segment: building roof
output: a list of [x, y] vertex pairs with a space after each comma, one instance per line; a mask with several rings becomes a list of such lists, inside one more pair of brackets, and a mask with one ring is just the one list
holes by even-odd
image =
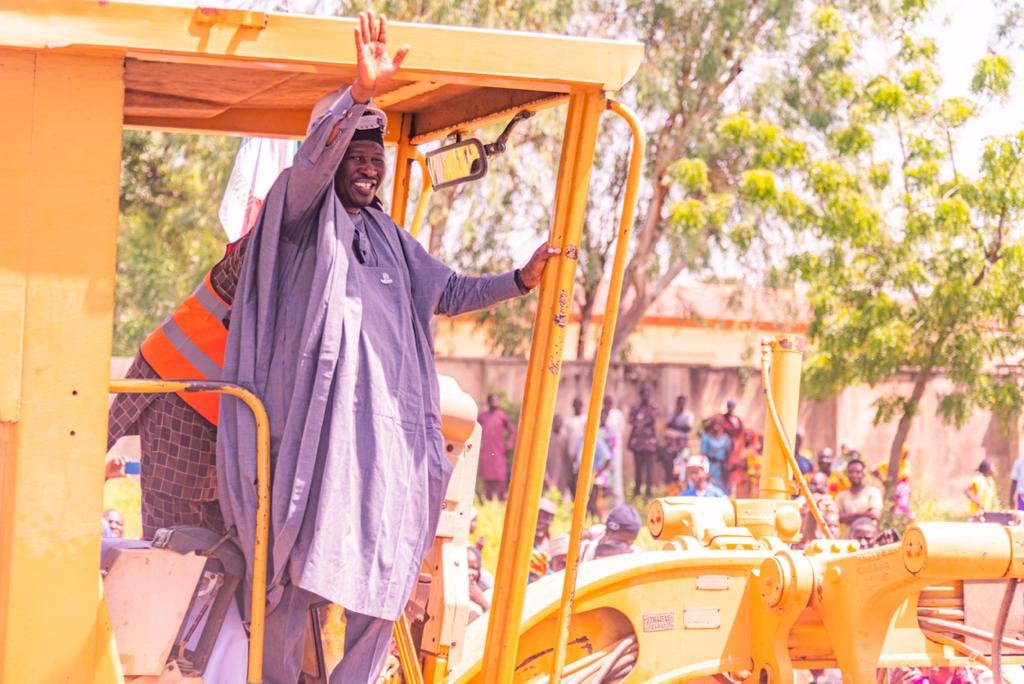
[[[671, 285], [648, 307], [640, 325], [699, 325], [703, 327], [750, 327], [774, 330], [805, 331], [811, 317], [804, 299], [791, 290], [782, 290], [764, 287], [751, 287], [741, 284], [703, 284], [699, 285]], [[607, 292], [607, 283], [599, 288], [594, 313], [594, 322], [602, 321]], [[623, 301], [620, 313], [628, 308], [629, 302]], [[580, 317], [578, 301], [574, 318]]]

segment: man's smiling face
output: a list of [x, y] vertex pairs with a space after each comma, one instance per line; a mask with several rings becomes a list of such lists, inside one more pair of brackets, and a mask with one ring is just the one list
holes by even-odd
[[358, 140], [350, 143], [345, 155], [335, 175], [335, 184], [338, 197], [346, 209], [352, 211], [369, 206], [374, 198], [377, 190], [384, 179], [386, 159], [384, 148], [376, 142], [365, 140]]

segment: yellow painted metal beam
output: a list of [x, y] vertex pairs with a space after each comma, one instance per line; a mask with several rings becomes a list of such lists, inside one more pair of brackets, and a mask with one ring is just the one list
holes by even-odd
[[5, 301], [0, 331], [23, 335], [17, 420], [0, 423], [0, 682], [89, 682], [112, 673], [106, 650], [110, 635], [97, 586], [100, 550], [103, 474], [108, 399], [106, 390], [112, 335], [123, 84], [121, 56], [0, 50], [0, 98], [5, 103], [0, 113], [0, 227], [0, 283], [23, 282], [23, 297]]
[[417, 152], [416, 157], [416, 161], [419, 168], [422, 181], [422, 185], [412, 223], [409, 230], [413, 237], [418, 238], [425, 220], [427, 210], [433, 191], [424, 155], [421, 153]]
[[577, 260], [577, 252], [588, 195], [590, 173], [594, 155], [598, 121], [606, 101], [601, 92], [574, 93], [570, 98], [559, 170], [554, 213], [549, 241], [562, 248], [562, 255], [547, 264], [542, 282], [525, 388], [496, 575], [494, 600], [490, 614], [482, 680], [490, 684], [511, 682], [515, 667], [529, 562], [543, 481], [552, 419], [564, 348], [565, 329], [570, 312]]
[[411, 167], [417, 152], [415, 147], [409, 142], [412, 123], [412, 115], [403, 115], [399, 117], [392, 117], [389, 127], [398, 128], [398, 138], [395, 149], [394, 177], [392, 187], [392, 197], [390, 211], [391, 216], [397, 225], [405, 227], [409, 196]]
[[[200, 9], [124, 2], [84, 2], [80, 0], [0, 0], [0, 46], [55, 49], [64, 46], [93, 46], [154, 53], [164, 52], [227, 56], [246, 59], [354, 65], [355, 53], [351, 35], [357, 20], [268, 13], [265, 27], [227, 15], [211, 17]], [[643, 60], [643, 46], [639, 43], [394, 22], [389, 25], [389, 41], [396, 45], [407, 43], [415, 47], [403, 65], [402, 77], [447, 82], [453, 76], [472, 74], [474, 86], [506, 86], [513, 82], [522, 88], [544, 85], [542, 89], [568, 92], [573, 85], [589, 85], [616, 91], [630, 79]]]

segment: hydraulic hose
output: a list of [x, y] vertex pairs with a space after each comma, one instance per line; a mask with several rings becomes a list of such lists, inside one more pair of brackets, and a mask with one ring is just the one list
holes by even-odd
[[992, 669], [993, 678], [1002, 677], [1001, 659], [1006, 623], [1019, 580], [1014, 578], [1007, 581], [993, 634]]

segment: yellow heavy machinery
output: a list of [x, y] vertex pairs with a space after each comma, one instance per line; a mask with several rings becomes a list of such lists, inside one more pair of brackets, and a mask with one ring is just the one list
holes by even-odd
[[[840, 667], [849, 682], [874, 682], [878, 667], [1020, 661], [1021, 637], [1007, 625], [1017, 578], [1024, 577], [1024, 531], [995, 525], [917, 524], [899, 544], [863, 551], [844, 541], [820, 540], [792, 552], [800, 527], [790, 440], [795, 428], [800, 366], [800, 342], [787, 338], [768, 342], [762, 358], [769, 415], [761, 499], [732, 501], [665, 499], [651, 502], [647, 524], [667, 549], [577, 564], [584, 505], [575, 508], [568, 570], [526, 584], [584, 213], [599, 121], [606, 110], [627, 119], [634, 135], [630, 172], [593, 383], [583, 459], [584, 481], [590, 469], [643, 153], [639, 124], [626, 108], [609, 99], [639, 68], [644, 47], [634, 43], [395, 24], [391, 41], [413, 46], [394, 89], [376, 100], [389, 113], [396, 154], [391, 210], [397, 223], [416, 229], [423, 212], [407, 222], [409, 185], [422, 145], [548, 107], [564, 106], [565, 128], [549, 235], [563, 253], [546, 268], [538, 304], [492, 610], [466, 630], [465, 542], [473, 478], [475, 406], [452, 382], [443, 382], [444, 433], [457, 467], [434, 548], [425, 566], [432, 580], [416, 595], [425, 623], [415, 639], [404, 620], [395, 628], [404, 681], [716, 681], [791, 682], [796, 669]], [[124, 127], [300, 137], [316, 99], [353, 79], [352, 20], [97, 0], [0, 0], [1, 117], [0, 340], [0, 682], [172, 681], [183, 673], [135, 673], [121, 629], [137, 635], [140, 625], [111, 623], [110, 590], [99, 578], [102, 467], [108, 391], [221, 391], [241, 396], [260, 415], [259, 398], [224, 384], [109, 382], [121, 134]], [[261, 601], [255, 591], [247, 680], [260, 682]]]

